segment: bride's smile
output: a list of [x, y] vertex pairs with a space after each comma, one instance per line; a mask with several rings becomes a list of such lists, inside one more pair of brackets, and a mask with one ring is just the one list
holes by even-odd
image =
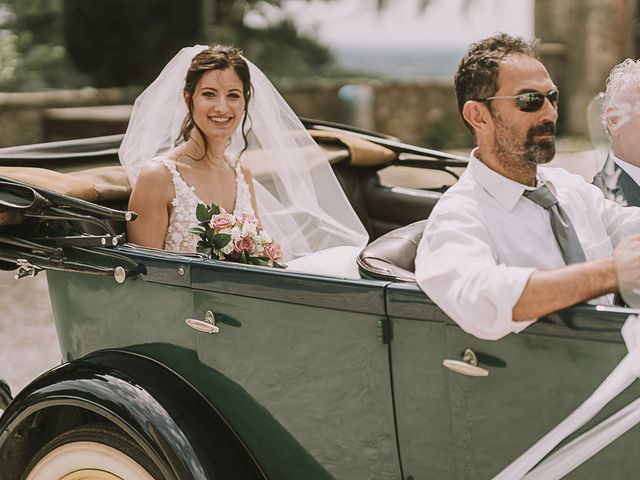
[[234, 117], [227, 116], [221, 117], [223, 116], [214, 116], [216, 117], [210, 116], [209, 119], [215, 123], [221, 124], [230, 122], [233, 118]]

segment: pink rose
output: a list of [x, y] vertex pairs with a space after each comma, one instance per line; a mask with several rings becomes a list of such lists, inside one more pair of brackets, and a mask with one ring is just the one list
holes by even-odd
[[210, 227], [213, 228], [216, 234], [220, 232], [221, 230], [233, 227], [235, 222], [235, 218], [233, 214], [221, 213], [223, 214], [214, 215], [211, 219], [210, 223]]
[[272, 242], [264, 245], [263, 255], [269, 258], [269, 264], [272, 265], [274, 261], [280, 261], [282, 254], [279, 246], [276, 242]]
[[244, 251], [245, 252], [250, 255], [253, 254], [256, 248], [256, 243], [252, 238], [248, 237], [242, 237], [234, 243], [234, 248], [235, 252], [240, 253]]
[[239, 221], [243, 224], [248, 223], [253, 223], [257, 225], [255, 226], [260, 226], [260, 224], [258, 220], [255, 216], [249, 214], [243, 213]]

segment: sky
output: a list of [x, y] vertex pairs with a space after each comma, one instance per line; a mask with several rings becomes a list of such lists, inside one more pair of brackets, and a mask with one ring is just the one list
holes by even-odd
[[310, 32], [314, 32], [327, 45], [336, 47], [353, 46], [419, 47], [463, 46], [499, 31], [529, 37], [533, 36], [533, 0], [435, 0], [420, 14], [417, 0], [390, 0], [387, 7], [381, 12], [375, 8], [375, 0], [344, 0], [322, 1], [286, 0], [285, 10], [293, 16], [299, 26]]

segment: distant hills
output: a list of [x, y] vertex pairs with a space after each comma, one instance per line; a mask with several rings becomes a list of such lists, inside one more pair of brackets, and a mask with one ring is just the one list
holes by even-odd
[[357, 72], [391, 80], [398, 80], [451, 79], [461, 58], [467, 50], [467, 46], [433, 47], [417, 47], [339, 46], [332, 47], [339, 68], [353, 72]]

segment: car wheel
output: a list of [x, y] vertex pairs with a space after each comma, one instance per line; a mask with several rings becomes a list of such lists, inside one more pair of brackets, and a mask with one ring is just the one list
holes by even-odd
[[12, 397], [10, 388], [6, 381], [0, 377], [0, 410], [4, 410], [12, 400]]
[[121, 431], [112, 426], [103, 424], [94, 424], [76, 428], [57, 436], [41, 448], [30, 463], [22, 478], [26, 480], [79, 480], [83, 479], [102, 480], [156, 480], [165, 478], [155, 462], [131, 439]]

